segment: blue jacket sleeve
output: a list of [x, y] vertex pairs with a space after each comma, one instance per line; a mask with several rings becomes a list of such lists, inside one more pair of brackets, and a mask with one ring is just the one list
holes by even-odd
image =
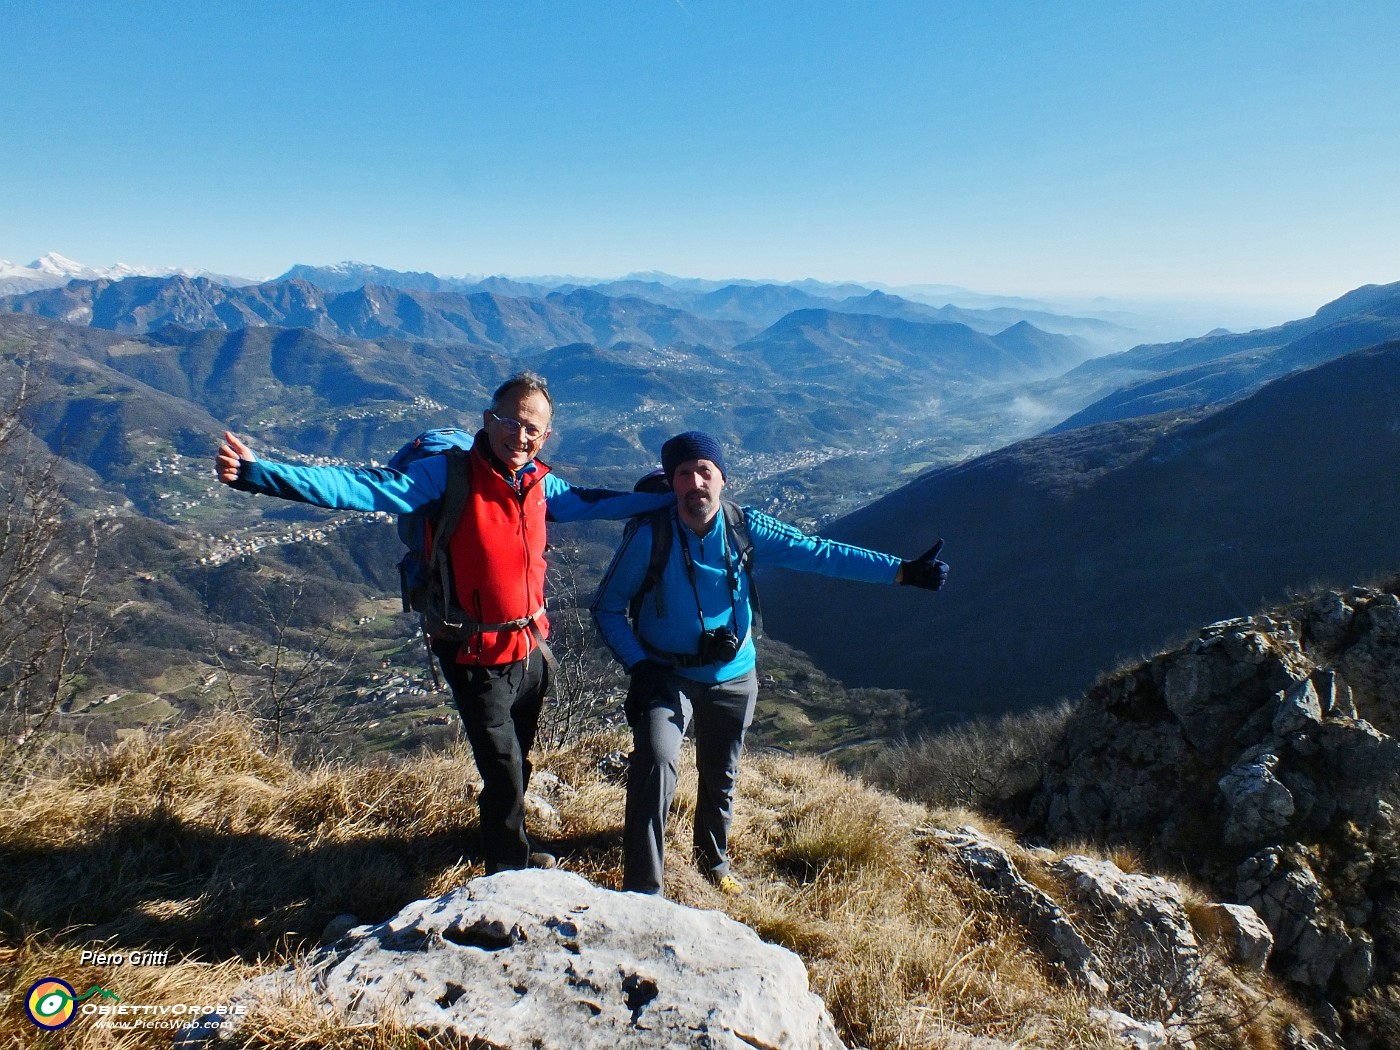
[[618, 520], [653, 511], [674, 504], [674, 495], [667, 493], [663, 494], [624, 492], [608, 489], [575, 487], [551, 472], [542, 479], [547, 506], [548, 519], [557, 522], [570, 522], [586, 520]]
[[631, 600], [643, 583], [651, 550], [651, 528], [648, 522], [640, 522], [637, 528], [628, 531], [607, 569], [594, 596], [590, 609], [603, 640], [621, 665], [628, 669], [647, 656], [628, 619], [627, 612]]
[[753, 542], [756, 564], [760, 566], [775, 565], [797, 570], [863, 582], [892, 584], [903, 559], [885, 553], [809, 535], [752, 508], [745, 508], [750, 535]]
[[243, 462], [234, 488], [328, 508], [368, 511], [413, 512], [441, 498], [446, 483], [446, 457], [430, 456], [413, 462], [402, 472], [386, 468], [335, 466], [302, 466], [261, 459]]

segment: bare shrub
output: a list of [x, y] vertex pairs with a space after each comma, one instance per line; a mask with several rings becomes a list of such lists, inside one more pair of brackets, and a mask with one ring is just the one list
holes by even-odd
[[973, 721], [889, 749], [871, 762], [863, 773], [868, 780], [900, 796], [940, 807], [994, 807], [1039, 783], [1045, 758], [1059, 739], [1073, 709], [1068, 703], [1053, 707], [1006, 715], [993, 721]]
[[599, 639], [586, 606], [591, 595], [580, 592], [577, 551], [567, 547], [550, 546], [547, 585], [550, 602], [551, 647], [556, 659], [551, 697], [542, 714], [539, 736], [541, 746], [557, 748], [575, 742], [585, 735], [599, 731], [620, 708], [620, 694], [625, 677]]
[[300, 580], [273, 577], [250, 583], [248, 598], [260, 609], [270, 639], [269, 644], [239, 658], [222, 642], [220, 621], [207, 602], [206, 611], [212, 657], [220, 668], [233, 710], [248, 712], [270, 739], [272, 753], [277, 753], [288, 738], [316, 746], [324, 745], [332, 734], [355, 725], [355, 717], [336, 701], [336, 694], [351, 672], [357, 650], [341, 640], [332, 623], [305, 625], [301, 607], [304, 589]]
[[88, 616], [99, 524], [71, 521], [57, 473], [59, 461], [25, 429], [23, 417], [36, 399], [29, 363], [20, 367], [17, 384], [0, 410], [0, 474], [5, 479], [0, 495], [0, 779], [10, 779], [26, 767], [31, 756], [41, 751], [47, 728], [72, 695], [75, 684], [97, 643], [95, 621]]

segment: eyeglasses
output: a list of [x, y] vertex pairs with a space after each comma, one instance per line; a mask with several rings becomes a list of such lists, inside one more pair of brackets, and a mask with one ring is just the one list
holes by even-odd
[[487, 411], [495, 421], [503, 427], [506, 432], [512, 436], [522, 434], [529, 442], [536, 442], [541, 440], [548, 434], [548, 428], [542, 429], [536, 426], [523, 423], [513, 418], [499, 415], [493, 411]]

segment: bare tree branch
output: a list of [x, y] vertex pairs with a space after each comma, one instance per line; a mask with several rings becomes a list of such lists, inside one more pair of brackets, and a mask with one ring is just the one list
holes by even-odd
[[621, 673], [597, 638], [591, 618], [586, 610], [587, 596], [579, 594], [576, 553], [570, 547], [550, 546], [547, 591], [550, 595], [551, 646], [557, 659], [551, 700], [545, 707], [538, 738], [547, 747], [562, 746], [602, 727], [620, 705]]
[[100, 522], [90, 521], [83, 526], [72, 520], [57, 477], [58, 460], [24, 427], [24, 415], [36, 401], [32, 362], [20, 363], [18, 382], [0, 411], [0, 625], [0, 779], [16, 776], [40, 749], [52, 720], [70, 699], [74, 684], [97, 644], [98, 626], [89, 614]]

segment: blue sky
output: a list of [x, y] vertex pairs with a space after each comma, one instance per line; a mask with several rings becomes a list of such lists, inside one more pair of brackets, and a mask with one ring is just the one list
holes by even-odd
[[1392, 2], [842, 2], [767, 0], [494, 0], [427, 3], [93, 2], [6, 1], [0, 49], [0, 257], [23, 263], [50, 249], [91, 265], [196, 266], [254, 277], [347, 259], [442, 273], [572, 274], [605, 277], [651, 268], [686, 275], [954, 284], [999, 293], [1276, 299], [1314, 306], [1356, 285], [1400, 280], [1400, 5]]

